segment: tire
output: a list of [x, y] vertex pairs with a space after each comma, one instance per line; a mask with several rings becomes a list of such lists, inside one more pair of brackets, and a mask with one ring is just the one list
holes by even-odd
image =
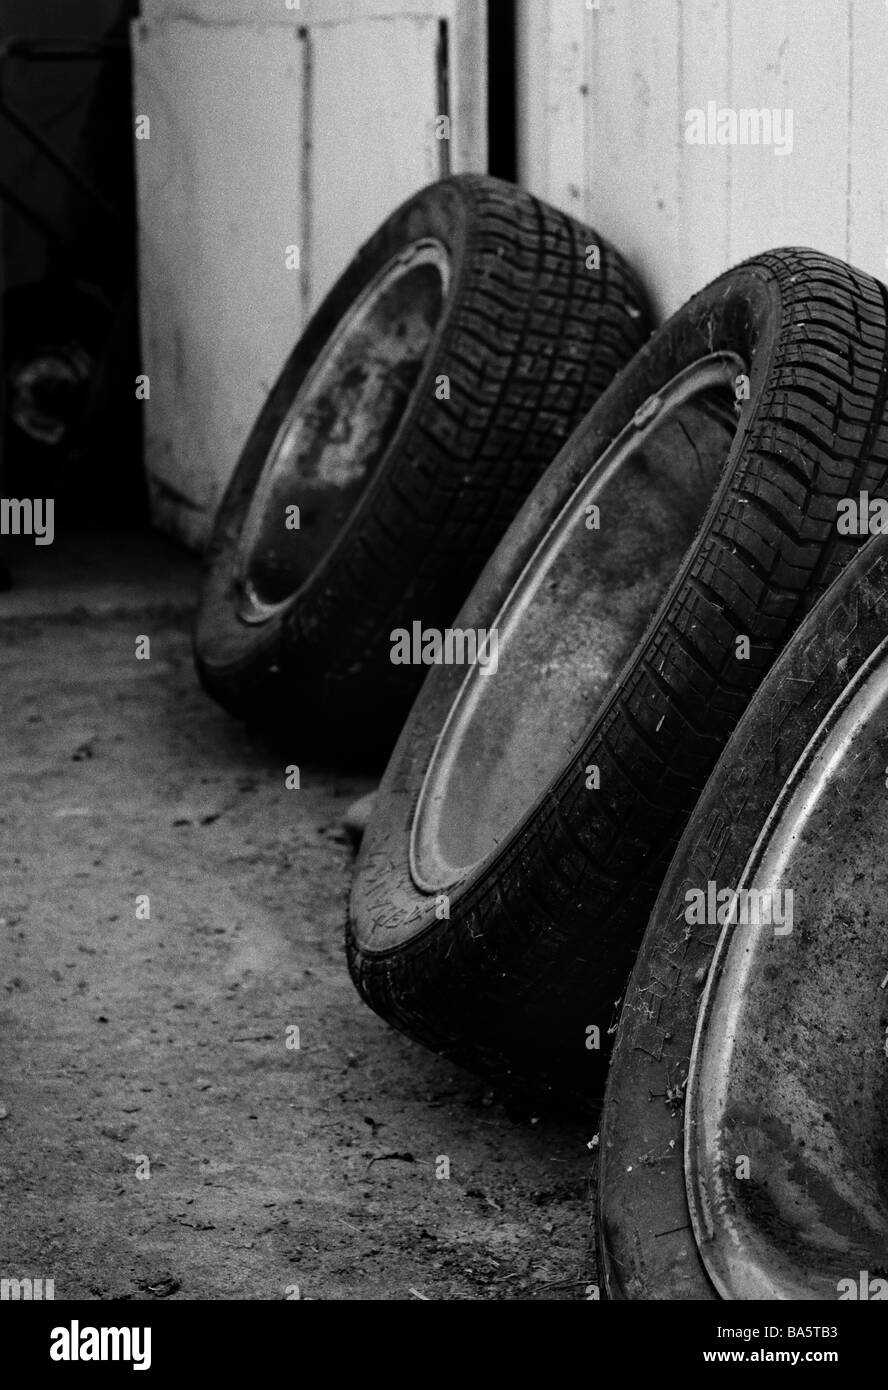
[[[648, 334], [648, 310], [638, 282], [621, 257], [595, 233], [505, 182], [462, 175], [430, 186], [398, 209], [359, 252], [309, 324], [259, 415], [220, 508], [209, 552], [208, 572], [195, 637], [196, 664], [204, 688], [230, 712], [247, 720], [282, 726], [310, 755], [388, 755], [420, 682], [421, 672], [390, 662], [390, 633], [411, 617], [439, 627], [451, 619], [522, 501], [575, 425]], [[285, 503], [298, 505], [299, 532], [285, 528]], [[600, 269], [586, 269], [591, 244], [600, 247]]]
[[[619, 1299], [836, 1298], [838, 1281], [865, 1269], [888, 1280], [884, 1257], [888, 1207], [884, 1168], [884, 1117], [881, 1121], [881, 1175], [868, 1181], [869, 1200], [881, 1203], [882, 1230], [875, 1250], [853, 1249], [847, 1205], [826, 1200], [841, 1184], [850, 1187], [853, 1164], [879, 1154], [872, 1133], [884, 1116], [884, 1041], [888, 1009], [879, 985], [885, 972], [884, 891], [885, 705], [855, 728], [851, 756], [833, 764], [824, 751], [866, 683], [885, 679], [888, 635], [888, 536], [877, 536], [859, 553], [806, 620], [773, 668], [727, 745], [682, 838], [657, 900], [626, 993], [607, 1088], [601, 1133], [598, 1214], [600, 1266], [608, 1296]], [[780, 1233], [789, 1270], [762, 1282], [760, 1262], [741, 1241], [731, 1241], [743, 1258], [730, 1275], [731, 1293], [711, 1281], [693, 1230], [685, 1184], [693, 1187], [696, 1166], [683, 1156], [683, 1138], [695, 1153], [699, 1125], [707, 1123], [691, 1064], [695, 1036], [708, 1037], [720, 979], [726, 982], [731, 932], [687, 921], [688, 892], [700, 885], [735, 886], [760, 880], [768, 843], [801, 788], [809, 826], [779, 874], [780, 884], [795, 883], [794, 924], [781, 942], [760, 939], [770, 953], [766, 967], [782, 995], [760, 1020], [770, 1032], [768, 1044], [760, 1047], [734, 992], [736, 1042], [752, 1057], [767, 1058], [769, 1088], [764, 1098], [750, 1087], [735, 1115], [733, 1154], [753, 1155], [742, 1189], [747, 1210]], [[817, 1221], [809, 1222], [808, 1195], [796, 1191], [786, 1216], [784, 1164], [817, 1206]], [[787, 1084], [786, 1068], [794, 1054], [806, 1070], [805, 1101]], [[881, 902], [869, 926], [877, 949], [866, 949], [861, 924], [874, 885]], [[831, 858], [830, 841], [845, 864], [831, 860], [812, 875], [799, 873], [804, 854]], [[826, 953], [814, 971], [798, 969], [799, 951]], [[809, 777], [835, 767], [815, 798], [805, 792]], [[788, 1123], [778, 1119], [782, 1096], [792, 1094], [795, 1114]], [[849, 1125], [870, 1126], [869, 1138], [844, 1132], [830, 1111]], [[764, 1138], [777, 1134], [781, 1150], [762, 1161]], [[717, 1272], [726, 1264], [717, 1239], [707, 1260]], [[823, 906], [832, 925], [823, 942], [817, 937]], [[842, 1170], [838, 1185], [828, 1175], [838, 1151]], [[804, 1019], [814, 989], [816, 1028]], [[868, 852], [848, 846], [862, 831]], [[702, 1081], [705, 1067], [696, 1054], [695, 1074]], [[832, 1102], [823, 1104], [822, 1087], [832, 1088]], [[795, 1224], [809, 1223], [801, 1242]], [[815, 1123], [805, 1108], [816, 1101]], [[734, 949], [751, 949], [739, 936]]]
[[886, 290], [867, 275], [811, 250], [787, 249], [760, 255], [714, 281], [657, 332], [599, 401], [538, 485], [504, 538], [457, 620], [458, 629], [499, 634], [496, 675], [443, 664], [431, 670], [388, 767], [358, 863], [347, 936], [351, 975], [367, 1003], [396, 1027], [469, 1068], [589, 1097], [601, 1094], [614, 1013], [671, 855], [721, 750], [766, 672], [814, 600], [833, 580], [860, 542], [837, 534], [836, 501], [863, 488], [877, 495], [888, 479], [886, 387]]

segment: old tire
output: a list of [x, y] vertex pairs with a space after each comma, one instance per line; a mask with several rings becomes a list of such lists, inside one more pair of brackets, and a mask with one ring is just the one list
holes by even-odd
[[390, 631], [416, 620], [438, 627], [450, 620], [521, 502], [574, 426], [648, 334], [648, 312], [639, 284], [620, 256], [595, 233], [511, 185], [481, 176], [460, 176], [429, 186], [396, 211], [361, 250], [314, 316], [259, 415], [220, 507], [194, 640], [198, 672], [204, 688], [230, 712], [267, 726], [276, 721], [307, 755], [388, 753], [418, 688], [421, 672], [389, 662]]
[[[811, 613], [775, 665], [731, 738], [690, 820], [655, 905], [627, 991], [608, 1080], [602, 1128], [599, 1185], [599, 1265], [611, 1298], [649, 1300], [737, 1298], [837, 1299], [841, 1281], [865, 1270], [888, 1291], [888, 1205], [884, 1043], [888, 1021], [885, 987], [886, 792], [888, 741], [888, 537], [880, 535], [861, 551]], [[772, 883], [793, 887], [792, 931], [756, 928], [753, 937], [735, 927], [688, 921], [688, 894], [714, 883], [719, 891], [764, 884], [779, 859]], [[704, 1082], [718, 1046], [730, 1051], [734, 1072], [724, 1090], [733, 1112], [720, 1112]], [[721, 1113], [716, 1162], [700, 1175], [700, 1144]], [[742, 957], [759, 997], [755, 1012], [731, 968]], [[733, 1024], [719, 1030], [719, 994], [730, 988]]]
[[761, 680], [808, 608], [853, 554], [858, 541], [836, 535], [836, 500], [863, 487], [876, 494], [888, 480], [885, 289], [865, 274], [813, 251], [792, 249], [760, 255], [714, 281], [654, 336], [600, 400], [538, 485], [504, 538], [457, 620], [458, 629], [500, 633], [497, 674], [443, 664], [432, 669], [390, 762], [360, 856], [348, 930], [349, 967], [364, 1000], [396, 1027], [465, 1065], [496, 1075], [525, 1077], [585, 1097], [601, 1093], [612, 1021], [650, 911], [682, 829], [725, 743]]

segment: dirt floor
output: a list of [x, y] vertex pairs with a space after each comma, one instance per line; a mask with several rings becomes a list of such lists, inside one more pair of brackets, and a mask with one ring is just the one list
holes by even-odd
[[[303, 765], [301, 791], [286, 791], [283, 767], [298, 757], [262, 746], [202, 696], [192, 672], [188, 619], [198, 579], [195, 564], [165, 543], [137, 538], [116, 550], [84, 539], [22, 554], [14, 563], [15, 589], [0, 596], [3, 688], [0, 916], [3, 967], [0, 1003], [0, 1276], [54, 1279], [56, 1298], [285, 1299], [385, 1299], [585, 1299], [593, 1279], [590, 1122], [536, 1114], [394, 1033], [360, 1002], [347, 976], [342, 929], [354, 852], [340, 823], [348, 805], [372, 786], [367, 779]], [[136, 660], [136, 638], [150, 636], [150, 660]]]

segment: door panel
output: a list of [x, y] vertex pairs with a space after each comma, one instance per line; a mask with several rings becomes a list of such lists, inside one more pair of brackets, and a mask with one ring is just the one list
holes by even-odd
[[[143, 369], [151, 383], [145, 410], [146, 465], [155, 521], [198, 548], [208, 537], [213, 514], [257, 411], [310, 313], [358, 247], [394, 206], [446, 168], [483, 170], [486, 166], [486, 6], [479, 0], [304, 0], [292, 9], [284, 0], [143, 0], [143, 18], [133, 26], [135, 114], [150, 116], [150, 140], [137, 140]], [[445, 101], [453, 121], [448, 147], [436, 138], [436, 120]]]

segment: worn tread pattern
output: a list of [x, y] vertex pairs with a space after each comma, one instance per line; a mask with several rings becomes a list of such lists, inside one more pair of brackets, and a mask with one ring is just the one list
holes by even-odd
[[[302, 744], [313, 754], [353, 752], [353, 730], [364, 750], [390, 749], [424, 674], [423, 668], [395, 667], [390, 660], [392, 630], [418, 620], [431, 627], [445, 628], [529, 491], [579, 421], [648, 335], [648, 309], [639, 282], [622, 257], [598, 234], [514, 186], [487, 177], [463, 174], [418, 194], [416, 206], [456, 199], [462, 204], [466, 240], [443, 335], [408, 408], [407, 417], [350, 524], [271, 634], [264, 632], [235, 662], [216, 657], [207, 622], [198, 622], [196, 656], [204, 688], [233, 713], [266, 722], [283, 714], [291, 730], [298, 725]], [[225, 569], [237, 532], [231, 497], [241, 510], [246, 500], [235, 476], [211, 549], [211, 574]], [[205, 604], [217, 609], [231, 598], [224, 584], [209, 584]], [[439, 375], [450, 377], [451, 399], [438, 401], [433, 387]], [[600, 246], [601, 270], [586, 269], [586, 247]], [[416, 228], [402, 208], [397, 215], [405, 226]]]
[[[443, 710], [432, 711], [431, 676], [399, 744], [366, 842], [353, 895], [348, 950], [353, 979], [370, 1005], [403, 1031], [470, 1067], [588, 1095], [602, 1093], [607, 1047], [605, 1040], [654, 899], [685, 823], [723, 747], [760, 682], [803, 617], [861, 544], [836, 532], [836, 502], [861, 490], [888, 496], [888, 309], [885, 288], [869, 276], [811, 250], [789, 249], [757, 256], [703, 291], [657, 334], [594, 410], [589, 421], [614, 414], [613, 401], [626, 398], [624, 424], [645, 394], [661, 387], [671, 342], [693, 333], [710, 345], [720, 305], [740, 282], [760, 286], [772, 299], [767, 369], [754, 364], [762, 324], [735, 313], [753, 356], [754, 399], [748, 402], [717, 499], [662, 610], [611, 696], [593, 720], [585, 744], [524, 822], [477, 877], [451, 891], [450, 920], [436, 924], [405, 869], [404, 833]], [[496, 611], [504, 597], [491, 579], [492, 593], [469, 600], [474, 617]], [[386, 946], [384, 913], [417, 927]], [[592, 763], [601, 768], [601, 791], [586, 791], [584, 769]], [[601, 1028], [602, 1052], [584, 1048], [588, 1024]], [[738, 635], [750, 637], [751, 660], [733, 659]], [[620, 422], [611, 420], [598, 434], [612, 437]], [[508, 549], [521, 517], [500, 547]]]

